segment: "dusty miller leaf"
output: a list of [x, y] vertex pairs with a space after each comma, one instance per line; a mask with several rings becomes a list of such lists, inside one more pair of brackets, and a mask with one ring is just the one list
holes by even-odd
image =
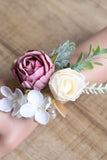
[[49, 55], [49, 57], [52, 57], [55, 53], [56, 50], [54, 49]]
[[61, 69], [67, 66], [69, 62], [68, 60], [62, 60], [61, 64], [60, 62], [56, 62], [55, 67], [55, 69], [61, 68]]
[[75, 47], [75, 43], [72, 42], [71, 44], [69, 41], [67, 41], [62, 45], [60, 45], [56, 51], [57, 55], [55, 62], [57, 61], [61, 61], [60, 62], [64, 59], [69, 59], [72, 54], [74, 53]]
[[69, 61], [66, 59], [69, 59], [72, 54], [74, 53], [75, 47], [75, 43], [71, 42], [71, 43], [68, 41], [65, 42], [65, 43], [61, 45], [55, 50], [54, 49], [50, 55], [49, 53], [49, 56], [54, 64], [55, 64], [55, 69], [62, 68], [66, 67], [68, 65]]

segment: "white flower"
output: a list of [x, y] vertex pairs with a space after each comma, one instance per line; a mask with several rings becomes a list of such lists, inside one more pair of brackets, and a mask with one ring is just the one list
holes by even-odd
[[11, 89], [5, 86], [3, 86], [2, 85], [1, 90], [2, 95], [6, 97], [7, 98], [2, 98], [0, 101], [0, 110], [6, 112], [11, 112], [9, 111], [13, 110], [12, 112], [12, 116], [15, 116], [19, 114], [19, 110], [22, 104], [23, 105], [25, 102], [25, 98], [21, 90], [17, 88], [16, 87], [14, 94], [11, 90]]
[[70, 100], [71, 101], [75, 101], [80, 95], [85, 86], [85, 79], [84, 75], [76, 71], [69, 68], [65, 68], [67, 69], [63, 69], [56, 72], [51, 76], [49, 83], [49, 87], [55, 99], [62, 101], [66, 101]]
[[31, 90], [28, 94], [27, 101], [28, 99], [28, 103], [24, 104], [20, 109], [20, 114], [24, 117], [30, 117], [28, 118], [34, 117], [35, 121], [37, 121], [39, 123], [44, 125], [48, 123], [50, 116], [48, 112], [46, 110], [49, 108], [51, 99], [50, 97], [46, 97], [44, 98], [40, 91], [35, 90]]

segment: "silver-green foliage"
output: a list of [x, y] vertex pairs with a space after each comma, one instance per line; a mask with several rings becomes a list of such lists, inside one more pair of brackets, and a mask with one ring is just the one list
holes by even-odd
[[66, 65], [70, 66], [70, 64], [68, 60], [73, 53], [74, 53], [75, 47], [75, 43], [73, 42], [70, 43], [69, 41], [66, 41], [64, 44], [60, 45], [57, 49], [52, 51], [53, 52], [49, 54], [49, 56], [51, 59], [55, 56], [53, 64], [54, 62], [55, 66], [55, 69], [60, 69], [66, 67], [68, 66]]

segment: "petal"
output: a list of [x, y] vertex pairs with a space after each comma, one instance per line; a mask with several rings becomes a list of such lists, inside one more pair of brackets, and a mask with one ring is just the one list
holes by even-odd
[[48, 62], [50, 66], [50, 69], [53, 65], [53, 64], [50, 58], [46, 53], [45, 56], [45, 57]]
[[22, 118], [22, 117], [19, 112], [17, 115], [17, 118]]
[[30, 81], [34, 81], [32, 80], [37, 81], [39, 78], [40, 80], [40, 77], [44, 75], [44, 67], [42, 66], [38, 68], [33, 74], [29, 76], [27, 80]]
[[37, 111], [35, 115], [35, 120], [41, 124], [45, 125], [46, 124], [47, 124], [50, 118], [50, 116], [48, 112], [44, 110], [40, 112]]
[[34, 89], [35, 90], [39, 91], [45, 87], [46, 86], [45, 82], [44, 84], [40, 79], [36, 81], [33, 87]]
[[28, 88], [28, 89], [32, 88], [32, 85], [30, 81], [23, 81], [21, 84], [22, 87], [24, 88]]
[[40, 91], [35, 90], [31, 90], [28, 94], [28, 103], [29, 101], [32, 105], [32, 106], [36, 108], [41, 105], [41, 104], [43, 100], [43, 96]]
[[42, 108], [44, 108], [46, 110], [50, 107], [51, 103], [51, 97], [47, 96], [46, 98], [45, 96], [43, 103], [42, 104]]
[[50, 68], [49, 63], [50, 62], [47, 62], [46, 58], [46, 54], [45, 53], [41, 53], [40, 57], [42, 60], [45, 68], [45, 72], [48, 72], [49, 68]]
[[51, 76], [54, 71], [55, 66], [53, 65], [51, 69], [43, 76], [38, 80], [36, 81], [33, 87], [35, 90], [40, 90], [44, 88], [47, 84]]
[[12, 98], [13, 97], [13, 93], [12, 93], [11, 89], [5, 86], [2, 86], [1, 89], [2, 96], [3, 94], [5, 97]]
[[0, 110], [6, 112], [10, 112], [12, 109], [12, 101], [11, 100], [7, 98], [4, 98], [0, 100]]
[[[13, 68], [13, 74], [16, 80], [20, 85], [21, 83], [25, 78], [24, 79], [25, 75], [24, 74], [22, 75], [20, 71], [18, 70], [18, 66], [15, 67], [17, 68]], [[20, 75], [20, 76], [19, 77], [19, 75]], [[23, 80], [22, 78], [23, 77]]]
[[11, 115], [14, 117], [15, 116], [18, 114], [19, 114], [20, 108], [19, 106], [18, 106], [14, 108]]
[[27, 103], [23, 105], [22, 106], [20, 109], [20, 113], [22, 117], [25, 117], [32, 118], [35, 114], [34, 106], [33, 108], [32, 105]]
[[18, 100], [22, 100], [24, 96], [23, 95], [22, 91], [20, 89], [16, 88], [15, 91], [14, 95], [16, 99], [17, 98]]
[[38, 61], [37, 59], [35, 63], [37, 64], [35, 66], [37, 67], [34, 69], [39, 68], [43, 65]]

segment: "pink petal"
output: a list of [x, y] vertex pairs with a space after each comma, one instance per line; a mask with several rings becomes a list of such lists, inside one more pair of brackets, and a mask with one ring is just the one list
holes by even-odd
[[37, 59], [35, 67], [37, 68], [42, 66], [42, 65]]
[[42, 76], [44, 75], [44, 67], [43, 66], [41, 67], [35, 72], [33, 72], [35, 73], [31, 75], [26, 79], [29, 81], [34, 81], [32, 80], [36, 81]]
[[46, 88], [46, 84], [47, 85], [49, 80], [51, 76], [54, 71], [54, 66], [55, 68], [54, 64], [53, 67], [46, 73], [47, 74], [43, 76], [38, 80], [34, 83], [33, 88], [36, 90], [40, 90], [44, 88], [45, 86]]
[[33, 89], [36, 90], [40, 91], [42, 89], [47, 85], [43, 83], [39, 80], [38, 81], [37, 80], [33, 86]]
[[21, 83], [22, 87], [26, 89], [26, 88], [31, 89], [32, 87], [32, 86], [31, 82], [25, 81], [24, 81]]
[[45, 70], [45, 73], [48, 72], [50, 66], [49, 65], [45, 58], [45, 57], [42, 53], [40, 56], [41, 60], [42, 59]]

